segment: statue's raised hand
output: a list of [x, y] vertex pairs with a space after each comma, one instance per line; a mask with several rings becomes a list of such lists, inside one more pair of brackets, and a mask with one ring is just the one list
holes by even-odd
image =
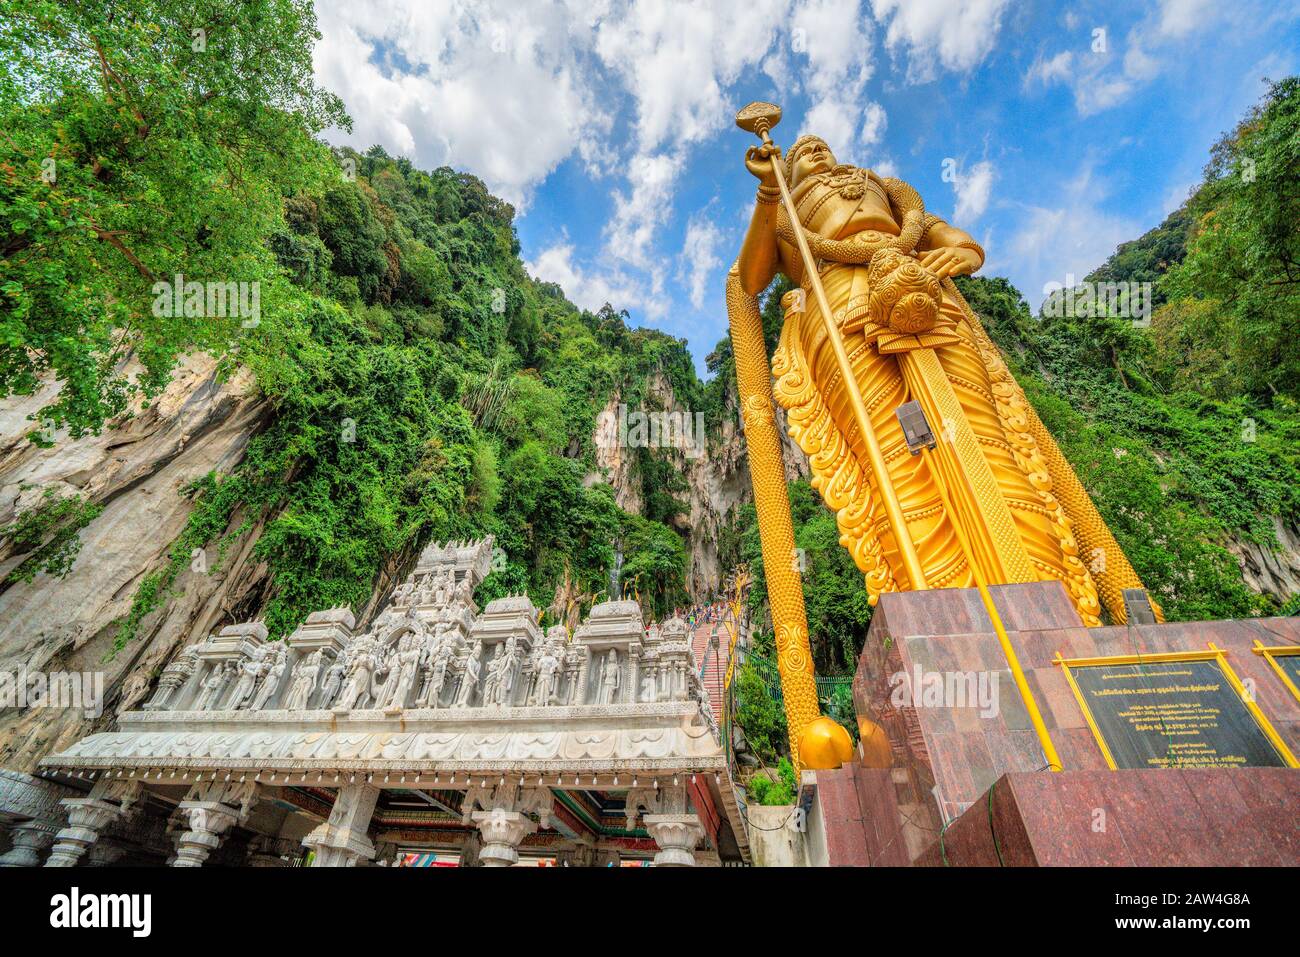
[[777, 185], [776, 175], [773, 169], [772, 161], [775, 157], [779, 163], [779, 147], [772, 143], [765, 143], [750, 148], [746, 151], [745, 164], [748, 171], [759, 180], [762, 186], [775, 189]]

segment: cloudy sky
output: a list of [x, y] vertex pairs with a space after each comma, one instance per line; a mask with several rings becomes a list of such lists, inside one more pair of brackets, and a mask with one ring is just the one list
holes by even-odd
[[1082, 277], [1123, 242], [1157, 224], [1199, 180], [1209, 147], [1264, 91], [1261, 79], [1294, 73], [1300, 53], [1299, 0], [1080, 0], [482, 0], [315, 0], [323, 37], [316, 50], [317, 79], [343, 98], [356, 127], [330, 139], [364, 149], [375, 142], [425, 168], [448, 165], [474, 173], [515, 206], [524, 259], [532, 275], [560, 283], [575, 304], [594, 309], [608, 301], [642, 324], [688, 339], [698, 366], [726, 329], [722, 284], [752, 209], [755, 182], [743, 168], [743, 152], [754, 140], [734, 126], [734, 112], [753, 99], [776, 101], [786, 114], [774, 137], [784, 147], [805, 131], [822, 134], [839, 157], [912, 182], [932, 209], [977, 236], [989, 254], [983, 274], [1008, 276], [1036, 306], [1047, 283]]

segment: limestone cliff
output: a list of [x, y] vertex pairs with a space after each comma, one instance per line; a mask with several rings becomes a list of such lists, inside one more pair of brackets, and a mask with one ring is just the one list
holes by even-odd
[[[41, 573], [29, 582], [0, 582], [0, 671], [103, 672], [107, 707], [138, 702], [175, 647], [210, 632], [255, 585], [264, 573], [249, 556], [257, 534], [243, 536], [213, 575], [183, 569], [167, 602], [141, 622], [137, 639], [112, 656], [119, 622], [128, 611], [142, 578], [160, 566], [192, 508], [181, 490], [210, 471], [231, 469], [263, 422], [268, 409], [245, 374], [222, 381], [211, 358], [190, 358], [180, 366], [163, 395], [97, 434], [74, 440], [59, 434], [52, 448], [39, 448], [26, 438], [33, 425], [27, 418], [50, 402], [55, 386], [29, 397], [13, 397], [0, 404], [0, 527], [42, 502], [48, 489], [58, 496], [78, 495], [103, 509], [80, 533], [81, 551], [62, 581]], [[0, 712], [0, 765], [29, 771], [39, 757], [109, 721], [110, 711], [96, 721], [76, 709], [36, 709]], [[23, 558], [8, 541], [0, 545], [0, 575], [7, 575]]]
[[[686, 449], [667, 442], [646, 450], [648, 454], [665, 458], [685, 480], [686, 490], [678, 494], [682, 509], [676, 525], [688, 544], [687, 586], [694, 600], [706, 600], [715, 593], [727, 572], [718, 552], [723, 529], [736, 520], [738, 507], [753, 500], [746, 449], [733, 389], [728, 388], [721, 424], [704, 439]], [[612, 485], [617, 503], [627, 511], [642, 514], [645, 506], [634, 454], [619, 430], [621, 395], [615, 393], [598, 416], [592, 437], [599, 473], [589, 477], [589, 481], [604, 480]], [[632, 411], [650, 410], [676, 417], [676, 422], [689, 421], [695, 412], [681, 403], [667, 378], [656, 372], [646, 384], [644, 402]], [[784, 427], [784, 411], [778, 408], [788, 479], [805, 478], [810, 474], [806, 456], [789, 438]]]

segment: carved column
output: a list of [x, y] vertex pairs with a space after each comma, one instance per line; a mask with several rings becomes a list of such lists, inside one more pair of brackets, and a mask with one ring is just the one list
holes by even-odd
[[647, 830], [660, 849], [654, 859], [654, 866], [695, 866], [695, 848], [704, 832], [697, 814], [684, 813], [645, 815], [644, 822]]
[[581, 658], [577, 674], [574, 692], [570, 702], [574, 705], [581, 705], [586, 703], [588, 678], [589, 670], [592, 657], [590, 653], [586, 653]]
[[[548, 787], [523, 787], [513, 784], [504, 784], [487, 789], [467, 791], [465, 811], [478, 828], [484, 844], [478, 855], [479, 863], [485, 866], [510, 866], [518, 862], [518, 846], [525, 837], [538, 829], [539, 824], [526, 815], [533, 812], [537, 813], [542, 827], [547, 826], [553, 806], [553, 795]], [[476, 803], [482, 809], [470, 812]]]
[[303, 839], [303, 844], [315, 851], [312, 867], [356, 867], [360, 859], [372, 860], [377, 852], [367, 833], [381, 789], [366, 784], [340, 788], [328, 821], [315, 829]]
[[518, 862], [517, 848], [523, 838], [537, 829], [537, 824], [518, 811], [510, 811], [500, 808], [473, 812], [472, 819], [482, 834], [483, 846], [478, 857], [483, 866], [510, 866]]
[[250, 782], [242, 785], [212, 784], [194, 786], [185, 800], [180, 803], [179, 809], [188, 828], [179, 838], [175, 860], [171, 867], [200, 867], [233, 827], [247, 818], [248, 811], [257, 798], [257, 785]]
[[45, 867], [70, 867], [75, 865], [90, 846], [94, 844], [107, 827], [129, 813], [141, 794], [140, 782], [102, 779], [92, 788], [88, 797], [63, 799], [62, 803], [68, 810], [69, 826], [61, 830]]
[[623, 699], [626, 703], [637, 703], [640, 696], [640, 669], [641, 649], [639, 645], [634, 644], [629, 647], [628, 662], [628, 680], [625, 684], [625, 689]]
[[654, 866], [696, 866], [695, 848], [704, 834], [698, 815], [690, 812], [685, 785], [675, 785], [661, 788], [651, 794], [647, 791], [629, 792], [629, 823], [633, 818], [638, 806], [657, 812], [643, 817], [645, 827], [660, 849], [654, 860]]
[[0, 867], [31, 867], [40, 866], [42, 854], [54, 843], [58, 828], [42, 822], [33, 820], [13, 825], [10, 831], [12, 845], [8, 852], [0, 857]]

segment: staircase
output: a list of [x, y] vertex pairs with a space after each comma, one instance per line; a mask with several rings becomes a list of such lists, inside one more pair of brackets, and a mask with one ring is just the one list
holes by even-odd
[[725, 692], [724, 686], [727, 664], [726, 658], [730, 640], [728, 631], [719, 619], [705, 621], [701, 615], [697, 620], [691, 641], [697, 667], [701, 669], [700, 674], [701, 681], [708, 696], [715, 720], [721, 728], [723, 720], [723, 700]]

